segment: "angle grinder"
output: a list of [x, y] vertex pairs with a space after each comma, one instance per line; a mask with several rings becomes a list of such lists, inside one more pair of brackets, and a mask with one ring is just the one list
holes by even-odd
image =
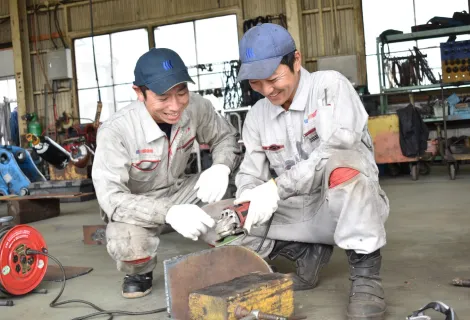
[[216, 224], [215, 228], [218, 238], [217, 242], [224, 242], [228, 237], [233, 236], [237, 236], [241, 234], [246, 234], [246, 230], [243, 228], [245, 223], [248, 212], [250, 202], [246, 202], [241, 204], [229, 206], [223, 209], [221, 213], [220, 217]]

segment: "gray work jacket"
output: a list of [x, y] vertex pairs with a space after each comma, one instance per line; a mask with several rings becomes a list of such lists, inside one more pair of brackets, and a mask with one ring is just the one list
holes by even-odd
[[149, 227], [165, 223], [165, 217], [168, 210], [173, 204], [170, 198], [172, 191], [184, 178], [184, 172], [190, 156], [194, 141], [211, 146], [213, 164], [225, 164], [233, 171], [238, 161], [239, 147], [237, 143], [238, 131], [216, 112], [210, 101], [197, 94], [191, 93], [188, 107], [184, 110], [178, 123], [173, 125], [170, 140], [153, 119], [142, 102], [137, 101], [120, 110], [100, 126], [97, 137], [97, 147], [93, 163], [92, 176], [98, 202], [105, 214], [104, 221], [116, 221]]

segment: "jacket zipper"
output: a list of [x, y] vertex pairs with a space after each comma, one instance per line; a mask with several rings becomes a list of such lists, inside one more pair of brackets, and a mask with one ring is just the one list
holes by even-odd
[[165, 135], [166, 138], [169, 143], [168, 152], [168, 157], [167, 170], [169, 169], [170, 161], [172, 154], [172, 150], [171, 152], [172, 145], [180, 130], [180, 128], [179, 126], [173, 138], [170, 142], [167, 136]]

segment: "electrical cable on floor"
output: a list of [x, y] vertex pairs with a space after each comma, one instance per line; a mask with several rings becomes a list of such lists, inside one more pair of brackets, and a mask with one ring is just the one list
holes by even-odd
[[112, 320], [115, 315], [125, 315], [136, 316], [154, 314], [164, 312], [168, 309], [165, 307], [152, 310], [148, 311], [134, 312], [119, 310], [105, 310], [90, 302], [83, 300], [79, 299], [75, 299], [58, 302], [65, 288], [66, 282], [66, 275], [65, 270], [63, 266], [58, 259], [47, 253], [47, 249], [45, 252], [29, 249], [27, 249], [26, 254], [29, 255], [42, 255], [46, 256], [51, 259], [60, 267], [62, 274], [62, 281], [63, 281], [61, 289], [57, 296], [53, 299], [49, 305], [53, 308], [63, 305], [73, 303], [78, 303], [85, 304], [93, 308], [98, 311], [94, 313], [79, 317], [74, 318], [71, 320], [84, 320], [103, 315], [109, 315], [108, 320]]

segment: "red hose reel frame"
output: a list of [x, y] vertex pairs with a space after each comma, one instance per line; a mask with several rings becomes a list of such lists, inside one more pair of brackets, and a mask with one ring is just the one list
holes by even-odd
[[40, 233], [34, 228], [28, 225], [17, 225], [8, 230], [0, 239], [0, 291], [12, 295], [23, 295], [28, 293], [35, 289], [42, 281], [47, 270], [48, 262], [48, 257], [40, 254], [27, 254], [27, 249], [30, 249], [42, 252], [47, 252], [46, 244], [44, 239]]

